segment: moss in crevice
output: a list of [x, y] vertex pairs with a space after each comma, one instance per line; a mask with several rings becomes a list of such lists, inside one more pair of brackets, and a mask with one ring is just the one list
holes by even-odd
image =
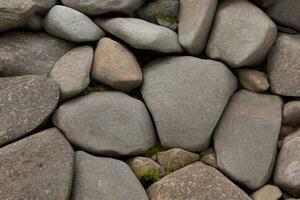
[[151, 170], [151, 171], [144, 172], [136, 175], [137, 177], [140, 181], [144, 187], [148, 187], [149, 186], [153, 183], [157, 181], [161, 178], [158, 173], [155, 173], [157, 172]]
[[94, 92], [98, 92], [107, 91], [111, 89], [107, 86], [99, 83], [93, 80], [91, 80], [90, 85], [82, 91], [80, 95], [87, 95]]
[[172, 25], [176, 24], [177, 22], [176, 17], [174, 16], [168, 16], [166, 15], [162, 12], [158, 12], [154, 14], [154, 18], [158, 21], [164, 21]]
[[156, 155], [160, 152], [162, 152], [168, 150], [164, 147], [160, 145], [156, 145], [158, 146], [154, 146], [149, 149], [145, 152], [145, 157], [151, 158], [152, 156]]

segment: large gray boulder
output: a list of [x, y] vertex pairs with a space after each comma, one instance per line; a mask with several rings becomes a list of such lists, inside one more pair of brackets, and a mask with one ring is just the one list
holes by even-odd
[[221, 0], [219, 3], [215, 18], [214, 23], [209, 39], [206, 52], [209, 58], [221, 60], [223, 61], [232, 67], [237, 67], [258, 65], [262, 63], [276, 38], [277, 32], [277, 27], [265, 13], [247, 0]]
[[0, 172], [1, 176], [0, 181], [0, 200], [14, 200], [18, 199], [35, 200], [68, 200], [71, 192], [73, 172], [73, 150], [71, 146], [61, 133], [55, 128], [45, 130], [6, 146], [0, 149], [0, 164], [1, 162]]
[[251, 200], [251, 198], [221, 173], [213, 167], [206, 165], [199, 161], [176, 171], [166, 176], [153, 184], [147, 190], [150, 200], [185, 200], [189, 199], [198, 200]]
[[299, 91], [300, 83], [300, 78], [299, 80], [300, 73], [299, 68], [300, 56], [300, 34], [296, 35], [282, 34], [278, 38], [272, 50], [269, 55], [268, 59], [267, 68], [272, 92], [280, 95], [300, 97], [300, 89]]
[[129, 155], [135, 155], [143, 153], [155, 144], [155, 131], [149, 114], [144, 104], [140, 101], [129, 96], [124, 93], [112, 91], [108, 91], [104, 92], [95, 92], [86, 96], [77, 98], [62, 104], [56, 111], [53, 117], [53, 122], [66, 136], [73, 144], [84, 150], [97, 154], [112, 156]]
[[277, 142], [281, 126], [282, 110], [282, 100], [278, 96], [256, 93], [245, 90], [241, 90], [232, 97], [223, 114], [214, 133], [214, 143], [217, 159], [218, 168], [233, 180], [247, 187], [252, 190], [255, 190], [262, 186], [267, 182], [271, 175], [277, 152]]
[[43, 76], [28, 75], [26, 76], [0, 78], [0, 146], [13, 141], [33, 131], [45, 122], [50, 114], [53, 112], [57, 104], [59, 97], [59, 86], [53, 81]]
[[179, 57], [169, 57], [156, 60], [146, 65], [143, 72], [144, 79], [141, 91], [146, 104], [150, 111], [154, 120], [157, 129], [161, 144], [165, 147], [172, 148], [176, 147], [185, 149], [191, 151], [199, 151], [203, 150], [209, 146], [211, 135], [223, 111], [230, 96], [235, 90], [237, 86], [236, 79], [229, 69], [223, 64], [219, 62], [210, 60], [205, 60], [193, 57], [185, 56]]
[[182, 52], [182, 49], [178, 41], [177, 34], [173, 31], [168, 28], [157, 25], [140, 19], [134, 18], [123, 18], [117, 17], [119, 18], [103, 19], [99, 18], [94, 21], [98, 24], [101, 28], [124, 41], [133, 47], [139, 49], [150, 50], [167, 53]]
[[119, 160], [114, 159], [110, 158], [100, 157], [96, 157], [88, 154], [82, 151], [75, 152], [75, 174], [73, 190], [72, 195], [72, 200], [95, 200], [99, 199], [104, 200], [148, 200], [147, 195], [143, 187], [133, 173], [127, 164]]
[[184, 48], [189, 53], [193, 55], [198, 55], [202, 53], [206, 46], [209, 34], [213, 21], [215, 13], [216, 8], [219, 0], [181, 0], [180, 3], [179, 15], [178, 19], [179, 21], [178, 30], [179, 42]]
[[73, 47], [73, 44], [57, 38], [55, 38], [43, 33], [30, 32], [24, 31], [20, 31], [16, 32], [7, 32], [0, 34], [0, 76], [10, 76], [33, 75], [43, 75], [47, 76], [51, 69], [54, 63], [62, 56]]

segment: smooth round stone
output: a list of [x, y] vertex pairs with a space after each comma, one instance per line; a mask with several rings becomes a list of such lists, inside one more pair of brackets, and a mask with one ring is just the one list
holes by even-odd
[[63, 39], [75, 42], [81, 42], [96, 41], [103, 37], [105, 33], [87, 16], [71, 8], [64, 6], [57, 5], [52, 8], [48, 13], [44, 20], [44, 27], [47, 32], [52, 35]]
[[239, 81], [242, 87], [248, 90], [255, 92], [263, 92], [269, 89], [270, 85], [268, 81], [267, 76], [266, 74], [258, 70], [252, 69], [241, 68], [236, 70]]
[[296, 101], [291, 101], [286, 103], [283, 108], [283, 123], [284, 125], [295, 126], [300, 125], [300, 101], [294, 100]]
[[113, 91], [106, 91], [104, 92], [95, 92], [85, 96], [74, 99], [63, 104], [57, 109], [53, 117], [53, 122], [66, 136], [71, 142], [73, 144], [84, 150], [97, 154], [108, 156], [137, 155], [143, 153], [156, 143], [155, 132], [150, 116], [143, 102], [129, 96], [124, 93]]
[[254, 200], [278, 200], [282, 197], [282, 193], [280, 189], [276, 186], [272, 185], [265, 185], [265, 186], [254, 192], [251, 196], [253, 199]]
[[2, 200], [24, 199], [45, 200], [69, 200], [72, 185], [73, 169], [73, 150], [71, 146], [62, 134], [55, 128], [51, 128], [35, 134], [8, 145], [0, 149], [0, 161], [1, 165], [0, 170], [0, 183], [1, 187], [0, 198]]

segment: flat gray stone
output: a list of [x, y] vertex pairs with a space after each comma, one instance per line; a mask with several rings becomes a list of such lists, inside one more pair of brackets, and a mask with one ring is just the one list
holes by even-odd
[[272, 173], [273, 166], [276, 158], [277, 148], [277, 142], [281, 126], [282, 112], [282, 101], [279, 96], [251, 92], [246, 90], [241, 90], [232, 97], [223, 114], [214, 133], [214, 145], [216, 153], [218, 168], [229, 177], [233, 180], [247, 187], [252, 190], [256, 190], [265, 184], [269, 179]]
[[67, 6], [89, 15], [99, 15], [104, 14], [110, 12], [118, 12], [128, 14], [130, 15], [143, 4], [144, 0], [104, 0], [106, 1], [100, 0], [86, 0], [82, 1], [74, 0], [62, 0], [62, 3]]
[[23, 31], [16, 32], [7, 32], [0, 34], [0, 76], [10, 76], [33, 75], [42, 75], [47, 76], [49, 73], [54, 63], [62, 56], [73, 47], [73, 44], [57, 38], [52, 37], [44, 33], [40, 33]]
[[43, 25], [46, 31], [50, 34], [57, 37], [67, 40], [75, 42], [82, 42], [97, 41], [106, 34], [90, 19], [90, 18], [74, 9], [64, 6], [57, 5], [52, 8], [48, 13], [44, 20], [44, 24]]
[[273, 179], [275, 184], [279, 186], [281, 189], [290, 194], [294, 195], [294, 197], [300, 197], [300, 132], [298, 131], [286, 137], [283, 142], [280, 153], [279, 153], [277, 161]]
[[209, 34], [213, 21], [215, 13], [216, 8], [219, 0], [181, 0], [180, 3], [179, 21], [178, 30], [179, 42], [189, 54], [196, 55], [200, 55], [204, 50], [206, 46]]
[[253, 66], [261, 64], [264, 60], [269, 50], [275, 41], [277, 33], [277, 28], [273, 21], [261, 10], [247, 0], [221, 0], [219, 3], [214, 21], [214, 24], [211, 32], [206, 50], [206, 53], [209, 58], [220, 60], [225, 62], [231, 67]]
[[286, 125], [291, 126], [295, 126], [300, 125], [300, 101], [298, 100], [294, 100], [296, 101], [290, 101], [284, 104], [283, 111], [283, 124]]
[[97, 154], [110, 156], [131, 155], [137, 155], [143, 153], [155, 144], [155, 131], [149, 114], [144, 104], [140, 101], [129, 96], [124, 93], [113, 91], [105, 91], [103, 92], [95, 92], [83, 97], [76, 98], [61, 105], [56, 111], [53, 117], [54, 124], [59, 128], [74, 145], [78, 146], [82, 149]]
[[59, 98], [59, 86], [52, 80], [44, 76], [29, 75], [25, 76], [0, 78], [0, 146], [13, 141], [33, 131], [45, 122], [49, 116], [55, 109]]
[[300, 80], [299, 78], [300, 74], [299, 67], [300, 59], [300, 34], [296, 35], [282, 34], [278, 38], [272, 50], [269, 55], [268, 59], [267, 68], [272, 92], [280, 95], [289, 96], [293, 96], [300, 97], [300, 89], [299, 91], [300, 84]]
[[75, 96], [81, 92], [89, 85], [90, 81], [90, 71], [93, 61], [93, 51], [92, 47], [88, 46], [78, 47], [73, 49], [67, 53], [56, 62], [53, 67], [50, 73], [49, 77], [56, 81], [60, 88], [61, 100], [65, 100]]
[[203, 150], [209, 146], [212, 133], [223, 111], [230, 96], [235, 90], [237, 86], [236, 79], [229, 69], [223, 64], [219, 62], [210, 60], [205, 60], [193, 57], [184, 56], [178, 57], [169, 57], [155, 60], [143, 67], [143, 74], [144, 78], [141, 90], [143, 98], [153, 117], [158, 133], [161, 144], [165, 147], [170, 148], [182, 148], [191, 151], [199, 151]]
[[139, 49], [149, 50], [167, 53], [182, 52], [183, 50], [179, 44], [177, 34], [173, 31], [168, 28], [157, 25], [140, 19], [134, 18], [123, 18], [117, 17], [119, 18], [103, 19], [99, 18], [94, 21], [98, 24], [101, 28], [124, 41], [133, 47]]
[[0, 192], [0, 200], [19, 200], [24, 199], [29, 200], [68, 200], [71, 192], [73, 172], [73, 150], [70, 144], [60, 132], [55, 128], [51, 128], [25, 138], [0, 149], [0, 164], [1, 162], [0, 173], [1, 177], [0, 182], [1, 187]]
[[72, 195], [72, 200], [95, 200], [99, 199], [104, 200], [148, 200], [147, 195], [143, 187], [130, 169], [128, 165], [122, 161], [110, 158], [100, 157], [96, 157], [88, 154], [82, 151], [75, 152], [75, 158], [76, 162], [75, 167], [75, 174], [73, 190]]
[[267, 76], [266, 74], [258, 70], [253, 69], [241, 68], [236, 70], [237, 75], [240, 83], [242, 87], [248, 90], [255, 92], [263, 92], [269, 89], [270, 85], [268, 81]]
[[221, 173], [213, 167], [206, 165], [199, 161], [187, 166], [172, 173], [168, 175], [151, 185], [147, 190], [149, 198], [152, 200], [186, 200], [190, 199], [197, 200], [251, 200], [251, 198]]

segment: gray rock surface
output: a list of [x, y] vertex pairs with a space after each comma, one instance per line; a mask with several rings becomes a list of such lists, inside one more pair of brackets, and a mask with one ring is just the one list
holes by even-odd
[[74, 0], [62, 0], [62, 3], [67, 6], [89, 15], [99, 15], [104, 14], [110, 12], [119, 12], [131, 15], [133, 11], [137, 9], [143, 4], [144, 0], [104, 0], [106, 1], [100, 0], [86, 0], [82, 1]]
[[0, 200], [19, 200], [24, 199], [29, 200], [68, 200], [71, 192], [73, 172], [73, 150], [71, 146], [61, 133], [55, 128], [51, 128], [25, 138], [0, 149], [0, 161], [1, 165], [0, 170]]
[[211, 32], [206, 50], [206, 53], [209, 58], [221, 60], [228, 64], [229, 66], [234, 67], [250, 66], [261, 64], [264, 60], [269, 50], [275, 41], [277, 33], [277, 28], [273, 21], [261, 10], [247, 0], [221, 0], [219, 3], [215, 18], [213, 27]]
[[86, 96], [77, 98], [62, 104], [55, 113], [53, 117], [53, 122], [66, 136], [73, 144], [84, 150], [97, 154], [112, 156], [127, 155], [135, 155], [143, 153], [155, 144], [155, 131], [149, 114], [144, 104], [139, 100], [133, 98], [123, 93], [114, 91], [107, 91], [103, 92], [95, 92]]
[[103, 37], [105, 33], [88, 17], [78, 11], [68, 7], [64, 6], [57, 5], [52, 8], [48, 13], [44, 20], [44, 24], [43, 25], [46, 31], [50, 34], [59, 38], [75, 42], [81, 42], [96, 41]]
[[219, 0], [201, 0], [203, 1], [195, 0], [180, 0], [180, 10], [178, 19], [179, 21], [178, 30], [179, 42], [184, 48], [187, 52], [193, 55], [199, 55], [202, 53], [206, 46], [209, 34], [213, 21], [215, 13], [216, 8]]
[[73, 47], [73, 44], [62, 40], [61, 39], [55, 38], [43, 33], [39, 33], [23, 31], [16, 32], [7, 32], [0, 34], [0, 76], [18, 76], [32, 74], [39, 75], [43, 75], [47, 76], [51, 69], [54, 63], [62, 56]]
[[53, 112], [57, 104], [59, 97], [59, 86], [53, 81], [43, 76], [28, 75], [26, 76], [0, 78], [0, 146], [13, 141], [33, 131], [45, 122], [50, 114]]
[[251, 198], [221, 173], [213, 167], [206, 165], [199, 161], [176, 171], [168, 175], [151, 185], [148, 189], [148, 195], [151, 200], [185, 200], [189, 199], [202, 200], [251, 200]]
[[272, 50], [269, 55], [268, 60], [267, 66], [270, 83], [272, 92], [280, 95], [300, 97], [300, 89], [299, 91], [300, 83], [300, 78], [299, 80], [300, 73], [299, 69], [300, 57], [300, 34], [296, 35], [282, 34], [278, 38]]
[[34, 14], [36, 15], [33, 15], [29, 18], [27, 23], [26, 24], [25, 28], [26, 28], [32, 31], [41, 31], [43, 27], [43, 19], [40, 15]]
[[173, 31], [165, 27], [150, 23], [146, 21], [140, 19], [134, 18], [123, 18], [117, 17], [119, 18], [103, 19], [99, 18], [94, 21], [98, 24], [101, 28], [124, 41], [133, 47], [139, 49], [150, 50], [167, 53], [176, 52], [182, 52], [182, 49], [178, 41], [177, 34]]
[[143, 71], [144, 80], [141, 90], [145, 102], [151, 113], [155, 123], [161, 143], [164, 147], [173, 148], [177, 147], [192, 151], [199, 151], [203, 150], [209, 146], [211, 135], [228, 100], [231, 95], [235, 90], [237, 86], [236, 78], [225, 65], [219, 62], [210, 60], [205, 60], [193, 57], [185, 56], [180, 57], [169, 57], [155, 60], [144, 66]]
[[76, 163], [75, 168], [75, 175], [72, 196], [72, 200], [94, 200], [98, 199], [105, 200], [148, 200], [147, 194], [144, 189], [126, 163], [115, 159], [102, 157], [96, 157], [81, 151], [75, 153], [75, 159]]
[[89, 85], [90, 79], [90, 70], [92, 65], [93, 59], [93, 49], [89, 46], [78, 47], [73, 49], [67, 53], [56, 62], [53, 67], [49, 75], [49, 77], [56, 81], [60, 88], [60, 95], [62, 101], [75, 96], [81, 92]]
[[284, 104], [283, 111], [283, 123], [284, 125], [295, 126], [300, 125], [300, 101], [298, 100], [294, 100], [296, 101], [290, 101]]
[[269, 89], [270, 85], [268, 81], [267, 76], [266, 74], [258, 70], [252, 69], [240, 68], [242, 69], [237, 69], [236, 72], [240, 83], [242, 87], [248, 90], [255, 92], [263, 92]]
[[282, 101], [279, 96], [255, 93], [245, 90], [241, 90], [232, 97], [223, 114], [214, 133], [214, 143], [217, 159], [218, 168], [232, 179], [238, 182], [252, 190], [255, 190], [264, 185], [269, 179], [272, 173], [273, 166], [276, 158], [277, 148], [277, 142], [281, 125], [282, 115]]
[[296, 197], [300, 197], [300, 131], [298, 131], [286, 137], [283, 142], [280, 153], [279, 153], [277, 161], [273, 179], [275, 184], [279, 186], [280, 188], [288, 193], [292, 194]]
[[253, 199], [254, 200], [278, 200], [282, 197], [282, 193], [280, 189], [276, 186], [272, 185], [265, 185], [265, 186], [254, 192], [251, 196]]

